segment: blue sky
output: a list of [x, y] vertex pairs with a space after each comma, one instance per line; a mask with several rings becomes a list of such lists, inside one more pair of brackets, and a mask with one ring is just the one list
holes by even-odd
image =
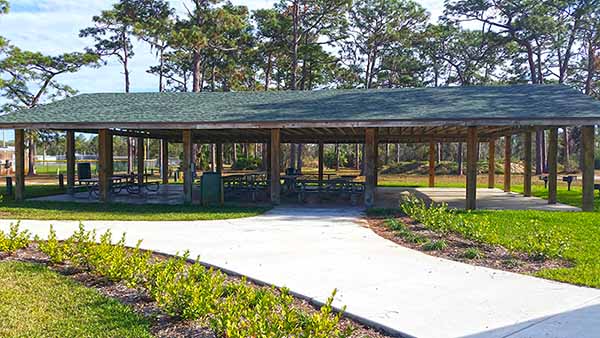
[[[9, 0], [11, 8], [10, 14], [0, 16], [0, 34], [19, 47], [52, 55], [72, 51], [80, 51], [91, 44], [89, 40], [79, 38], [78, 34], [80, 29], [90, 26], [92, 16], [99, 14], [101, 10], [109, 8], [115, 0]], [[75, 74], [70, 74], [60, 77], [60, 81], [73, 87], [82, 93], [91, 92], [116, 92], [123, 91], [123, 83], [121, 65], [115, 60], [109, 60], [107, 65], [97, 69], [87, 68]], [[134, 46], [135, 55], [131, 63], [131, 85], [132, 91], [156, 91], [157, 83], [157, 78], [145, 72], [148, 67], [156, 63], [155, 58], [146, 45], [137, 41]], [[426, 8], [434, 19], [441, 14], [443, 6], [443, 0], [416, 0]], [[271, 7], [275, 0], [232, 0], [234, 4], [245, 5], [252, 9]], [[179, 11], [183, 12], [185, 0], [171, 0], [172, 5]]]

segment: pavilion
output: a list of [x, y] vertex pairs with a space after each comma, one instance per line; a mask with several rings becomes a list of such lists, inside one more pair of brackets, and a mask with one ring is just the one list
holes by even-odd
[[[466, 209], [476, 209], [477, 148], [478, 142], [489, 142], [491, 164], [495, 157], [495, 140], [502, 137], [509, 140], [516, 135], [523, 135], [525, 164], [524, 195], [531, 196], [532, 164], [532, 132], [541, 129], [549, 130], [548, 162], [549, 168], [549, 203], [556, 203], [558, 128], [566, 126], [582, 126], [583, 168], [583, 210], [593, 210], [594, 180], [595, 125], [600, 124], [600, 102], [564, 85], [513, 85], [430, 88], [355, 90], [181, 93], [112, 93], [84, 94], [33, 108], [0, 115], [0, 128], [15, 129], [15, 200], [24, 200], [25, 179], [24, 175], [25, 129], [49, 129], [67, 132], [67, 188], [73, 189], [75, 182], [75, 132], [97, 133], [99, 137], [99, 177], [100, 199], [109, 203], [111, 196], [110, 181], [113, 171], [112, 135], [161, 140], [162, 156], [161, 163], [166, 166], [168, 142], [183, 143], [184, 201], [191, 204], [193, 184], [192, 165], [194, 161], [193, 144], [217, 144], [217, 171], [222, 170], [222, 144], [227, 143], [263, 143], [267, 145], [270, 199], [273, 204], [280, 203], [280, 144], [285, 143], [314, 143], [319, 145], [319, 179], [323, 179], [323, 143], [361, 143], [365, 145], [365, 206], [373, 206], [377, 184], [378, 143], [430, 143], [430, 185], [434, 185], [435, 142], [467, 142]], [[510, 190], [510, 159], [505, 164], [505, 187]], [[511, 142], [505, 142], [505, 158], [511, 159]], [[494, 187], [494, 170], [489, 170], [489, 186]], [[143, 162], [143, 157], [138, 162], [138, 172], [142, 172]], [[169, 179], [162, 170], [163, 184]]]

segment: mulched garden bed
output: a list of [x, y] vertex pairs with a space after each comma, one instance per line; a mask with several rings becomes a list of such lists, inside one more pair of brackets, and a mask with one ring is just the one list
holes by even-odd
[[[526, 253], [518, 252], [511, 252], [499, 245], [491, 245], [472, 241], [453, 233], [445, 234], [440, 234], [427, 229], [424, 225], [417, 222], [405, 215], [398, 214], [393, 217], [399, 222], [404, 223], [409, 231], [430, 241], [445, 241], [447, 247], [440, 250], [424, 250], [423, 243], [415, 243], [407, 240], [388, 227], [385, 222], [391, 217], [369, 217], [367, 221], [370, 228], [377, 234], [400, 245], [435, 256], [474, 265], [523, 274], [533, 274], [543, 269], [550, 269], [572, 267], [572, 263], [563, 259], [548, 259], [542, 260], [532, 257]], [[465, 251], [471, 247], [481, 253], [481, 257], [475, 258], [465, 258]]]
[[[93, 288], [108, 297], [118, 300], [122, 303], [131, 307], [134, 311], [148, 320], [152, 334], [157, 337], [172, 338], [218, 338], [208, 327], [197, 321], [187, 321], [166, 315], [146, 293], [142, 290], [130, 288], [121, 283], [114, 283], [102, 277], [82, 269], [76, 268], [68, 264], [50, 264], [48, 257], [43, 253], [39, 251], [35, 243], [31, 243], [27, 248], [18, 250], [12, 257], [0, 252], [0, 261], [17, 261], [47, 265], [52, 270], [69, 277], [87, 287]], [[344, 317], [340, 322], [341, 328], [352, 327], [353, 331], [352, 338], [377, 338], [392, 337], [373, 328], [367, 327], [352, 320]], [[294, 305], [308, 313], [318, 312], [319, 308], [300, 298], [295, 298]], [[153, 253], [153, 259], [162, 260], [170, 257], [169, 255]], [[240, 280], [239, 276], [227, 274], [223, 271], [229, 280]], [[267, 286], [252, 284], [258, 288], [266, 288]]]

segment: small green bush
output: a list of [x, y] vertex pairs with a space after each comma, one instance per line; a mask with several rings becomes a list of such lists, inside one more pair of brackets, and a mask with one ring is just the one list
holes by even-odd
[[232, 169], [237, 170], [257, 170], [260, 166], [262, 162], [262, 160], [258, 158], [252, 157], [238, 157], [236, 161], [232, 164]]
[[87, 269], [112, 281], [125, 283], [132, 287], [144, 288], [162, 310], [172, 316], [190, 320], [198, 320], [209, 325], [219, 336], [234, 337], [348, 337], [352, 329], [342, 330], [338, 327], [342, 313], [334, 314], [331, 306], [336, 292], [317, 313], [307, 314], [293, 305], [293, 298], [287, 289], [258, 288], [250, 284], [244, 279], [237, 281], [228, 280], [222, 272], [204, 266], [197, 260], [192, 264], [188, 264], [189, 252], [168, 259], [153, 261], [151, 254], [140, 249], [141, 241], [132, 249], [125, 246], [125, 234], [114, 244], [111, 231], [107, 231], [96, 240], [95, 231], [87, 231], [81, 224], [79, 228], [67, 241], [59, 242], [56, 238], [56, 234], [51, 227], [46, 243], [39, 242], [40, 249], [50, 257], [51, 262], [59, 263], [67, 261], [76, 266]]
[[409, 242], [418, 244], [423, 243], [427, 241], [425, 237], [418, 235], [413, 232], [402, 222], [395, 219], [388, 219], [386, 222], [386, 226], [391, 230], [398, 236]]
[[467, 248], [463, 253], [463, 257], [469, 259], [480, 259], [484, 257], [483, 253], [481, 253], [481, 251], [476, 248]]
[[440, 251], [445, 249], [449, 246], [448, 245], [444, 240], [437, 240], [433, 241], [429, 241], [422, 246], [423, 250], [428, 251]]
[[10, 255], [14, 254], [18, 250], [24, 248], [28, 246], [30, 242], [30, 234], [27, 230], [19, 231], [20, 222], [17, 222], [10, 225], [8, 233], [4, 233], [3, 231], [0, 231], [0, 252], [4, 252]]

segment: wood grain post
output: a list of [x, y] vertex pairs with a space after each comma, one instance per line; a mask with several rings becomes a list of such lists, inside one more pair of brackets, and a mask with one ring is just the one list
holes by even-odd
[[466, 189], [466, 210], [475, 210], [476, 208], [477, 169], [477, 148], [478, 142], [477, 127], [468, 127], [467, 142], [467, 166]]
[[435, 173], [436, 149], [436, 145], [434, 142], [430, 142], [429, 145], [429, 187], [435, 187]]
[[69, 195], [73, 195], [75, 191], [75, 176], [76, 160], [75, 156], [76, 152], [75, 145], [75, 132], [69, 129], [66, 133], [66, 153], [67, 175], [67, 191]]
[[218, 143], [214, 146], [216, 147], [215, 151], [216, 161], [216, 172], [218, 173], [222, 173], [223, 171], [223, 145], [222, 143]]
[[324, 145], [322, 141], [319, 141], [318, 144], [318, 181], [322, 181], [324, 177]]
[[528, 197], [532, 197], [532, 165], [533, 161], [532, 146], [532, 133], [528, 131], [528, 132], [524, 133], [523, 137], [524, 157], [524, 196]]
[[182, 131], [183, 135], [183, 161], [184, 189], [184, 204], [188, 204], [188, 205], [192, 203], [193, 189], [194, 173], [193, 166], [195, 154], [193, 150], [192, 136], [192, 132], [189, 128]]
[[558, 128], [553, 127], [549, 129], [549, 139], [547, 159], [548, 163], [548, 204], [557, 204], [557, 191], [558, 169], [558, 162], [557, 158], [558, 152]]
[[511, 192], [511, 170], [512, 148], [512, 135], [505, 135], [504, 168], [504, 192]]
[[136, 142], [136, 151], [137, 165], [137, 169], [138, 183], [141, 184], [144, 182], [145, 159], [144, 144], [144, 138], [142, 137], [137, 137]]
[[25, 133], [23, 129], [15, 129], [15, 201], [19, 202], [24, 201], [25, 197]]
[[168, 140], [162, 138], [161, 143], [161, 176], [162, 184], [168, 184], [169, 182], [169, 157], [168, 144]]
[[112, 182], [111, 179], [113, 175], [112, 156], [112, 135], [108, 129], [100, 129], [98, 133], [99, 161], [98, 162], [99, 186], [100, 200], [106, 203], [111, 201]]
[[489, 140], [489, 146], [488, 153], [489, 151], [488, 164], [488, 188], [491, 189], [495, 188], [495, 178], [496, 160], [495, 156], [496, 152], [496, 140], [497, 139], [493, 138]]
[[271, 134], [270, 143], [271, 147], [270, 168], [270, 187], [271, 203], [277, 205], [281, 203], [280, 196], [281, 191], [280, 172], [280, 135], [281, 137], [280, 129], [274, 128], [276, 129], [271, 129]]
[[365, 128], [365, 146], [364, 150], [365, 158], [364, 162], [365, 168], [365, 185], [364, 202], [366, 207], [372, 207], [375, 202], [375, 195], [377, 183], [376, 173], [377, 167], [377, 152], [376, 129], [372, 128]]
[[582, 129], [583, 166], [582, 181], [583, 188], [582, 205], [582, 211], [594, 211], [594, 196], [595, 174], [595, 126], [584, 126]]

